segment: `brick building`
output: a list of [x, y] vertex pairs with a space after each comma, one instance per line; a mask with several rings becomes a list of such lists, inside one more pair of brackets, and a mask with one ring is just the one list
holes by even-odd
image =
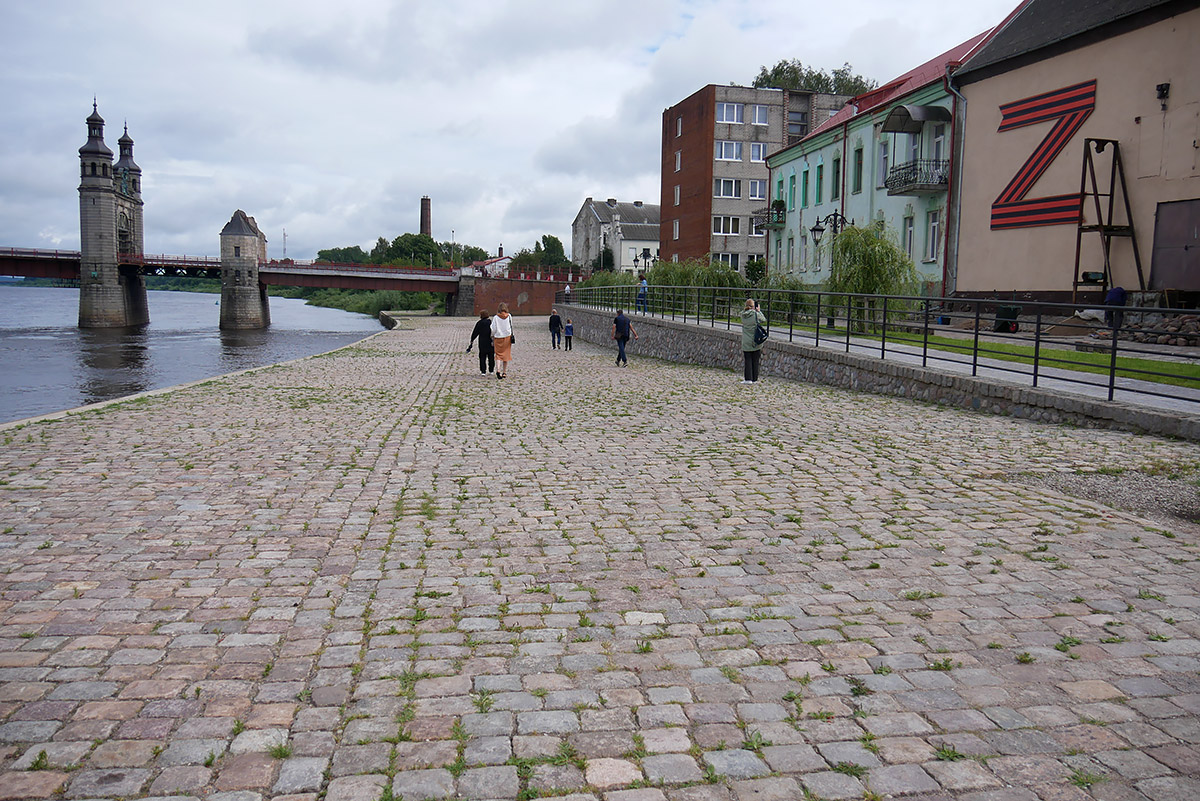
[[742, 271], [747, 261], [766, 256], [766, 238], [762, 229], [752, 226], [753, 211], [767, 205], [769, 173], [766, 160], [768, 154], [797, 141], [843, 106], [849, 96], [799, 91], [732, 86], [708, 85], [662, 113], [660, 256], [675, 261], [710, 256]]

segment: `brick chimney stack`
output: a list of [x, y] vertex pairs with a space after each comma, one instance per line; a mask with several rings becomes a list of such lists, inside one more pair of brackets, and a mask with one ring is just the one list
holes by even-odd
[[428, 195], [421, 198], [420, 213], [420, 233], [432, 237], [431, 214], [431, 201]]

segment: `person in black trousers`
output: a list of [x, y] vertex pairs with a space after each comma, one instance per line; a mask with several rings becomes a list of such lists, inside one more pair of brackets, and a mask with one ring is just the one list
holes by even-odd
[[552, 308], [549, 320], [549, 330], [551, 334], [552, 349], [559, 349], [561, 344], [561, 337], [563, 326], [562, 320], [556, 309]]
[[470, 352], [476, 340], [479, 339], [479, 360], [480, 374], [485, 376], [495, 371], [495, 353], [492, 340], [490, 314], [485, 310], [481, 310], [480, 317], [473, 330], [470, 343], [466, 352]]

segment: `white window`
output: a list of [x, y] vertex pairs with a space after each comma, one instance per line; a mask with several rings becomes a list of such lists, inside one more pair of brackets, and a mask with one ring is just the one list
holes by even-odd
[[879, 171], [877, 177], [877, 182], [879, 186], [883, 186], [888, 174], [889, 160], [889, 142], [885, 139], [879, 140], [878, 155], [878, 161]]
[[789, 236], [787, 250], [787, 264], [789, 272], [793, 270], [795, 266], [795, 242], [794, 237]]
[[679, 263], [679, 254], [677, 253], [673, 253], [672, 256], [671, 261], [675, 263]]
[[675, 151], [675, 171], [677, 172], [681, 170], [681, 158], [682, 154], [681, 151]]
[[681, 193], [681, 189], [680, 185], [674, 185], [674, 205], [680, 205]]
[[677, 117], [676, 124], [676, 137], [682, 136], [682, 117]]
[[749, 192], [748, 198], [751, 200], [767, 200], [768, 183], [766, 180], [758, 179], [750, 179], [748, 188]]
[[718, 253], [713, 255], [713, 261], [716, 262], [718, 261], [729, 266], [731, 268], [735, 270], [739, 269], [740, 254], [734, 253]]
[[751, 143], [750, 158], [750, 162], [764, 162], [766, 159], [767, 151], [767, 147], [766, 143]]
[[755, 237], [761, 237], [765, 235], [765, 229], [762, 222], [755, 223], [751, 217], [752, 227], [749, 235]]
[[741, 124], [744, 120], [744, 105], [736, 103], [716, 103], [716, 123], [724, 123]]
[[799, 258], [801, 266], [806, 264], [808, 250], [807, 243], [807, 237], [803, 232], [801, 235], [799, 251]]
[[752, 105], [752, 124], [765, 126], [768, 125], [768, 105]]
[[741, 179], [725, 179], [719, 178], [714, 180], [714, 197], [737, 198], [741, 198]]
[[629, 255], [629, 262], [632, 263], [633, 259], [637, 257], [638, 251], [636, 247], [628, 247]]
[[938, 161], [946, 159], [945, 150], [946, 124], [938, 124], [933, 127], [931, 151], [931, 158]]
[[718, 140], [715, 143], [715, 159], [720, 160], [741, 161], [743, 144], [742, 142]]
[[680, 236], [679, 231], [679, 220], [675, 219], [673, 222], [673, 239], [678, 240]]
[[940, 236], [940, 210], [932, 210], [927, 213], [927, 228], [926, 243], [924, 255], [924, 259], [928, 261], [933, 261], [937, 259], [938, 253], [938, 247]]
[[740, 217], [732, 216], [713, 216], [713, 234], [720, 235], [740, 235]]
[[911, 259], [914, 254], [913, 250], [915, 234], [915, 221], [913, 216], [907, 216], [903, 218], [902, 229], [902, 244], [907, 255]]

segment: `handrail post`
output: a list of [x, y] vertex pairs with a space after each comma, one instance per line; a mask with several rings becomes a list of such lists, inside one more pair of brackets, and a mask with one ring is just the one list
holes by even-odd
[[852, 310], [853, 296], [851, 293], [847, 293], [846, 326], [846, 331], [845, 352], [850, 353], [851, 337], [851, 326]]
[[1114, 313], [1113, 322], [1111, 344], [1111, 351], [1109, 373], [1108, 400], [1111, 402], [1114, 398], [1118, 343], [1119, 334], [1118, 317]]
[[923, 341], [922, 350], [922, 367], [927, 367], [927, 362], [929, 336], [930, 314], [931, 301], [927, 300], [923, 303], [924, 309]]
[[795, 302], [795, 290], [789, 290], [788, 295], [789, 304], [788, 311], [788, 318], [789, 334], [788, 341], [792, 342], [794, 338]]
[[715, 322], [717, 303], [717, 292], [715, 288], [712, 293], [712, 298], [710, 322], [710, 328], [715, 328]]
[[820, 332], [821, 328], [820, 324], [821, 312], [821, 304], [822, 294], [819, 290], [816, 294], [816, 303], [814, 323], [815, 338], [814, 343], [814, 347], [820, 347]]
[[884, 295], [883, 298], [883, 314], [881, 336], [881, 359], [886, 360], [886, 342], [887, 326], [888, 304], [888, 296]]
[[1033, 366], [1032, 385], [1035, 389], [1038, 385], [1040, 362], [1040, 351], [1042, 320], [1042, 311], [1040, 306], [1036, 312]]
[[975, 324], [973, 344], [972, 363], [972, 377], [977, 376], [979, 350], [980, 322], [981, 302], [975, 299]]

